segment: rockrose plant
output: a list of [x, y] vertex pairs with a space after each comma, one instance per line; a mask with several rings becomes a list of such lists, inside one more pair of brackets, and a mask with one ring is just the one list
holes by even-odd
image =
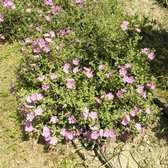
[[[104, 150], [106, 143], [110, 140], [126, 140], [133, 137], [138, 134], [144, 135], [146, 127], [154, 120], [157, 112], [157, 108], [154, 104], [152, 91], [155, 89], [155, 85], [149, 75], [149, 64], [156, 56], [155, 51], [147, 46], [142, 48], [140, 43], [143, 39], [142, 34], [143, 30], [149, 25], [135, 17], [123, 16], [112, 1], [93, 1], [89, 0], [59, 1], [45, 0], [40, 9], [42, 13], [46, 13], [45, 24], [35, 28], [36, 35], [25, 37], [23, 49], [25, 56], [22, 61], [18, 79], [18, 87], [19, 111], [23, 121], [23, 125], [25, 132], [34, 137], [42, 137], [46, 143], [52, 146], [77, 139], [81, 141], [84, 146], [88, 147], [101, 146]], [[3, 22], [3, 16], [1, 16], [1, 22]], [[51, 13], [55, 10], [56, 14]], [[45, 27], [47, 24], [52, 26]]]

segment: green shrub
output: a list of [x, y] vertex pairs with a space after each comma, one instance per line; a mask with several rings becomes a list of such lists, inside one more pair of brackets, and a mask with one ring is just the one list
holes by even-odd
[[[155, 119], [158, 108], [154, 105], [152, 91], [155, 87], [150, 78], [149, 71], [149, 62], [155, 58], [154, 50], [147, 48], [141, 49], [140, 42], [143, 38], [141, 32], [147, 29], [150, 25], [136, 17], [130, 17], [122, 15], [121, 11], [116, 6], [115, 1], [104, 1], [87, 1], [80, 4], [69, 1], [59, 2], [60, 7], [58, 13], [52, 17], [50, 21], [41, 26], [41, 31], [33, 31], [34, 35], [26, 38], [24, 48], [25, 57], [22, 62], [18, 78], [18, 96], [20, 104], [20, 109], [24, 123], [24, 128], [26, 132], [35, 137], [43, 136], [46, 142], [51, 145], [55, 145], [59, 142], [69, 141], [77, 138], [82, 142], [84, 146], [91, 147], [99, 145], [103, 147], [107, 141], [111, 139], [124, 140], [128, 137], [133, 137], [138, 133], [144, 134], [147, 126]], [[46, 5], [41, 8], [46, 9], [51, 7]], [[44, 23], [40, 19], [40, 23]]]

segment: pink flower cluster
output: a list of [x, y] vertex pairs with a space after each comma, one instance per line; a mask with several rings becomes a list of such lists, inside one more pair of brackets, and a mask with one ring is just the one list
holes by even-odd
[[[129, 124], [131, 120], [130, 116], [133, 117], [133, 118], [138, 115], [138, 114], [142, 112], [142, 109], [138, 107], [135, 107], [130, 113], [130, 115], [128, 114], [126, 114], [121, 123], [123, 126], [127, 126]], [[142, 133], [144, 133], [144, 128], [142, 128], [140, 123], [136, 123], [135, 126], [136, 129]], [[145, 110], [146, 114], [150, 115], [149, 114], [151, 113], [151, 109], [150, 108], [146, 108]]]
[[82, 4], [86, 1], [84, 0], [75, 0], [73, 1], [77, 4]]
[[115, 139], [116, 137], [116, 132], [114, 130], [110, 130], [106, 128], [105, 130], [101, 129], [100, 130], [96, 129], [97, 130], [93, 129], [92, 131], [90, 130], [83, 133], [83, 137], [88, 139], [91, 140], [95, 140], [99, 138], [102, 138], [100, 139], [104, 138]]
[[[74, 58], [72, 61], [72, 63], [75, 67], [73, 69], [73, 73], [75, 74], [79, 72], [79, 70], [77, 66], [79, 65], [79, 59], [78, 58]], [[63, 72], [67, 74], [68, 74], [71, 67], [71, 64], [69, 63], [65, 63], [63, 68]]]
[[104, 98], [108, 100], [109, 100], [109, 101], [114, 99], [114, 95], [110, 92], [106, 94], [101, 96], [101, 99], [105, 99]]
[[38, 93], [34, 93], [30, 96], [28, 96], [25, 98], [27, 103], [31, 103], [35, 101], [41, 101], [43, 99], [43, 95]]
[[88, 79], [89, 77], [89, 79], [93, 77], [93, 74], [89, 68], [83, 67], [84, 72], [87, 77]]
[[64, 137], [65, 137], [67, 141], [69, 140], [73, 140], [75, 138], [76, 134], [77, 133], [73, 130], [69, 131], [67, 129], [63, 128], [62, 130], [61, 128], [60, 134]]
[[33, 50], [35, 54], [39, 54], [41, 51], [41, 50], [47, 53], [51, 52], [50, 51], [50, 49], [49, 45], [47, 45], [45, 40], [41, 39], [36, 39], [34, 42], [34, 49]]
[[136, 89], [136, 92], [140, 94], [141, 96], [142, 94], [142, 96], [145, 100], [147, 96], [145, 91], [146, 87], [148, 89], [154, 90], [156, 86], [155, 85], [154, 83], [150, 82], [145, 85], [147, 86], [142, 85], [144, 84], [139, 84]]
[[15, 4], [10, 0], [3, 0], [3, 6], [7, 8], [14, 9], [16, 8]]
[[122, 30], [124, 31], [128, 30], [128, 29], [130, 22], [128, 21], [123, 21], [121, 25]]
[[135, 82], [135, 78], [133, 76], [129, 76], [128, 77], [126, 68], [131, 68], [132, 67], [132, 63], [126, 63], [125, 66], [118, 66], [119, 70], [119, 73], [120, 75], [123, 79], [124, 83], [128, 83], [131, 84]]
[[51, 137], [50, 134], [51, 136], [51, 131], [49, 127], [48, 126], [44, 126], [43, 128], [42, 135], [44, 137], [45, 141], [49, 142], [50, 145], [55, 145], [59, 142], [58, 141], [56, 137]]
[[72, 89], [74, 85], [74, 79], [70, 78], [69, 78], [66, 80], [67, 84], [66, 82], [66, 86], [68, 89]]
[[86, 107], [85, 106], [83, 111], [82, 116], [85, 120], [89, 118], [93, 120], [91, 121], [94, 121], [95, 123], [95, 121], [98, 117], [97, 112], [92, 112], [94, 111], [89, 112], [89, 109]]
[[148, 56], [148, 58], [152, 60], [156, 57], [155, 53], [150, 51], [150, 48], [143, 48], [142, 50], [141, 48], [141, 53]]

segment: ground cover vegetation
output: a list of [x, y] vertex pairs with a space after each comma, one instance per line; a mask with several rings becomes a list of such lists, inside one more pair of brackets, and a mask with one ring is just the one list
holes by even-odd
[[[40, 137], [42, 136], [47, 143], [53, 146], [60, 142], [72, 140], [76, 138], [80, 139], [84, 146], [91, 147], [99, 145], [103, 148], [108, 139], [121, 139], [135, 135], [139, 133], [143, 134], [146, 127], [157, 112], [157, 108], [153, 103], [153, 98], [151, 90], [155, 89], [155, 85], [148, 75], [149, 67], [149, 62], [153, 60], [156, 56], [153, 49], [148, 47], [142, 48], [139, 45], [142, 39], [141, 32], [151, 26], [144, 21], [139, 21], [138, 18], [125, 17], [115, 9], [115, 1], [98, 1], [75, 1], [55, 2], [51, 1], [37, 2], [33, 3], [33, 7], [22, 8], [20, 5], [25, 6], [25, 2], [16, 4], [11, 1], [3, 1], [3, 5], [4, 21], [2, 16], [2, 27], [1, 31], [6, 30], [6, 24], [8, 27], [8, 34], [1, 32], [5, 39], [18, 38], [24, 39], [24, 45], [22, 49], [25, 55], [21, 65], [18, 78], [18, 93], [20, 104], [20, 113], [23, 118], [24, 130], [33, 136]], [[22, 24], [16, 24], [17, 19]], [[37, 21], [34, 24], [33, 19]]]
[[23, 57], [18, 71], [17, 82], [17, 97], [19, 104], [18, 111], [23, 128], [26, 134], [39, 140], [44, 142], [49, 148], [57, 148], [58, 143], [74, 142], [77, 138], [87, 150], [101, 147], [102, 151], [106, 151], [106, 144], [110, 141], [126, 141], [134, 137], [138, 134], [144, 135], [146, 129], [150, 123], [155, 122], [159, 109], [153, 102], [154, 97], [152, 92], [155, 88], [155, 78], [151, 78], [150, 71], [150, 66], [157, 56], [153, 47], [144, 43], [144, 35], [152, 30], [153, 23], [145, 18], [140, 18], [137, 16], [126, 16], [116, 7], [116, 1], [85, 1], [81, 0], [69, 1], [54, 1], [50, 0], [38, 1], [14, 1], [7, 0], [1, 1], [0, 16], [0, 37], [2, 42], [9, 41], [19, 40], [22, 46], [22, 51]]

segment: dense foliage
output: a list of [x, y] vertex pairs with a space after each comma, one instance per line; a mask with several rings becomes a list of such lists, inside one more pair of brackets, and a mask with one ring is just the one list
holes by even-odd
[[78, 138], [84, 145], [90, 147], [95, 145], [99, 145], [104, 148], [107, 141], [111, 139], [121, 140], [125, 140], [130, 137], [134, 137], [138, 133], [145, 134], [145, 129], [155, 118], [157, 112], [157, 108], [153, 103], [153, 97], [152, 90], [156, 87], [149, 75], [149, 62], [155, 58], [154, 50], [149, 48], [140, 48], [140, 41], [143, 40], [142, 34], [150, 25], [143, 20], [133, 17], [124, 16], [116, 6], [115, 1], [96, 1], [92, 0], [88, 1], [81, 0], [69, 1], [60, 1], [44, 0], [43, 2], [39, 1], [24, 1], [8, 8], [3, 3], [1, 19], [0, 35], [7, 39], [25, 39], [22, 50], [25, 56], [21, 64], [18, 77], [18, 86], [19, 110], [23, 120], [24, 130], [31, 135], [35, 137], [42, 136], [47, 143], [51, 145], [55, 145], [59, 142], [71, 141]]

